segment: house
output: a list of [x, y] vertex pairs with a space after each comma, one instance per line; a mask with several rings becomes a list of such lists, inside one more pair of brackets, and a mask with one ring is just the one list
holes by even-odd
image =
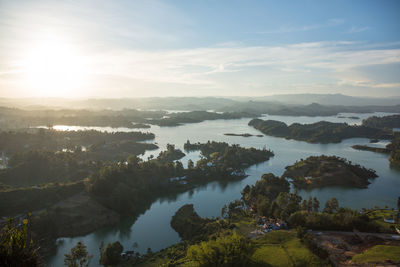
[[120, 254], [121, 258], [125, 260], [129, 260], [137, 257], [137, 255], [133, 252], [135, 251], [126, 251]]
[[236, 171], [232, 171], [231, 174], [233, 176], [245, 176], [245, 175], [244, 171], [240, 170], [234, 170]]
[[308, 176], [309, 177], [305, 177], [305, 183], [307, 184], [311, 184], [313, 179], [312, 177]]

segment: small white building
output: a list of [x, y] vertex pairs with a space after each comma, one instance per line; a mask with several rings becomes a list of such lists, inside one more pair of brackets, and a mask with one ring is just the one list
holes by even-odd
[[8, 162], [8, 158], [6, 156], [4, 151], [2, 151], [0, 165], [0, 169], [6, 169], [7, 167]]

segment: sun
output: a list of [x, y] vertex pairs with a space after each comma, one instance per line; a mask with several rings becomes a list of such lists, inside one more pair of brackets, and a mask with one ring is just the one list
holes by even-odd
[[84, 85], [86, 72], [84, 58], [79, 52], [77, 48], [55, 39], [47, 39], [39, 42], [31, 46], [26, 52], [22, 62], [25, 82], [28, 88], [35, 96], [42, 97], [64, 97], [77, 96]]

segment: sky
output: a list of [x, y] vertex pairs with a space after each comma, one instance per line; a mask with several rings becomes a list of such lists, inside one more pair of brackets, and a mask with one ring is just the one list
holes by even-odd
[[163, 96], [260, 96], [276, 94], [307, 93], [338, 93], [357, 96], [387, 97], [400, 95], [400, 1], [377, 0], [313, 1], [202, 0], [198, 1], [174, 0], [167, 1], [149, 0], [66, 0], [62, 1], [38, 0], [0, 0], [0, 97], [105, 97], [109, 98]]

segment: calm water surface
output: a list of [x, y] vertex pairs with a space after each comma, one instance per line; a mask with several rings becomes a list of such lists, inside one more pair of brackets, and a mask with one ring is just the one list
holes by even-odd
[[[383, 206], [395, 207], [400, 193], [400, 171], [389, 167], [388, 155], [373, 152], [353, 150], [351, 146], [357, 144], [369, 144], [369, 140], [360, 138], [346, 140], [338, 144], [314, 144], [266, 136], [260, 137], [247, 137], [225, 136], [224, 133], [240, 133], [261, 134], [257, 130], [247, 125], [250, 119], [239, 119], [237, 120], [218, 120], [186, 125], [175, 127], [163, 127], [153, 126], [149, 129], [143, 129], [157, 135], [154, 141], [161, 147], [157, 150], [148, 151], [141, 157], [145, 159], [151, 155], [157, 156], [160, 151], [165, 149], [167, 143], [175, 144], [177, 148], [183, 149], [183, 145], [188, 139], [192, 142], [222, 141], [247, 147], [261, 148], [266, 147], [274, 151], [275, 156], [268, 161], [248, 168], [246, 172], [249, 176], [243, 180], [227, 183], [213, 182], [189, 192], [158, 200], [143, 214], [136, 219], [128, 218], [115, 227], [102, 229], [90, 234], [79, 237], [59, 239], [57, 253], [48, 260], [48, 266], [63, 266], [64, 255], [79, 241], [83, 241], [87, 246], [90, 253], [94, 255], [91, 266], [98, 266], [98, 247], [102, 240], [106, 243], [120, 241], [126, 250], [134, 250], [144, 254], [148, 247], [156, 251], [180, 241], [178, 234], [170, 226], [171, 217], [183, 204], [192, 203], [200, 216], [219, 216], [223, 205], [233, 200], [240, 198], [240, 192], [246, 184], [254, 184], [265, 173], [271, 172], [277, 175], [282, 175], [285, 166], [293, 164], [297, 160], [313, 155], [334, 155], [346, 158], [351, 161], [376, 170], [379, 177], [372, 182], [367, 189], [326, 188], [300, 192], [303, 198], [310, 196], [316, 196], [320, 201], [322, 206], [330, 197], [336, 197], [341, 205], [359, 209], [363, 207]], [[372, 115], [382, 116], [388, 113], [376, 113], [372, 114], [340, 114], [344, 116], [356, 116], [361, 119], [338, 118], [337, 116], [325, 117], [263, 116], [263, 119], [271, 119], [283, 121], [289, 124], [294, 122], [311, 123], [323, 120], [335, 122], [346, 122], [350, 124], [360, 124], [361, 120]], [[94, 129], [108, 131], [132, 131], [132, 129], [124, 128], [90, 127], [60, 127], [61, 130], [76, 129]], [[185, 166], [190, 158], [195, 161], [199, 158], [199, 152], [190, 152], [181, 160]], [[375, 146], [384, 146], [387, 142], [382, 141]], [[132, 247], [135, 242], [139, 244], [137, 248]]]

